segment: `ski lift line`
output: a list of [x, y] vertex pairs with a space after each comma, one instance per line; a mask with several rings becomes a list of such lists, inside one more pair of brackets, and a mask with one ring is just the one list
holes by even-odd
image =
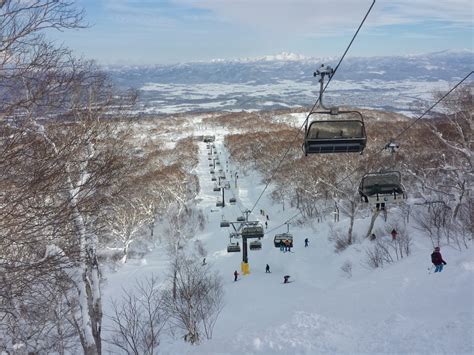
[[314, 104], [308, 114], [305, 120], [298, 130], [288, 146], [288, 147], [284, 154], [273, 171], [271, 176], [252, 208], [251, 211], [252, 213], [255, 208], [263, 195], [271, 182], [275, 174], [288, 154], [290, 150], [292, 145], [297, 138], [300, 131], [308, 124], [309, 118], [313, 111], [319, 104], [321, 95], [323, 94], [334, 76], [334, 75], [348, 52], [359, 32], [366, 20], [377, 0], [373, 0], [370, 6], [348, 45], [335, 68], [332, 75], [329, 78], [323, 90], [316, 100]]
[[[404, 129], [394, 138], [391, 139], [396, 140], [399, 138], [410, 128], [415, 124], [422, 118], [427, 114], [434, 108], [450, 94], [470, 76], [474, 73], [474, 71], [472, 71], [468, 74], [455, 85], [444, 95], [439, 99], [429, 108], [421, 115], [412, 122], [409, 126]], [[350, 172], [350, 173], [340, 180], [335, 183], [336, 186], [340, 183], [344, 181], [354, 174], [358, 169], [358, 167], [354, 169]], [[377, 152], [380, 153], [384, 150], [386, 145], [385, 145]]]

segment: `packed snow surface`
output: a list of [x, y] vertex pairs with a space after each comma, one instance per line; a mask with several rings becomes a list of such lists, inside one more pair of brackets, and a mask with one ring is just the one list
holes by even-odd
[[[246, 208], [251, 210], [264, 187], [258, 174], [238, 172], [239, 179], [230, 179], [231, 172], [239, 171], [238, 167], [227, 164], [227, 153], [222, 144], [224, 131], [208, 129], [195, 134], [216, 134], [216, 145], [222, 165], [232, 188], [225, 191], [226, 207], [216, 209], [215, 202], [220, 193], [213, 190], [205, 143], [200, 143], [200, 162], [195, 171], [200, 180], [201, 192], [197, 198], [198, 204], [208, 218], [205, 230], [197, 233], [190, 242], [201, 240], [208, 252], [206, 261], [223, 276], [225, 291], [225, 306], [216, 323], [213, 338], [193, 347], [178, 337], [163, 336], [159, 349], [160, 354], [474, 354], [474, 261], [473, 248], [463, 252], [443, 245], [442, 253], [447, 265], [441, 273], [430, 273], [431, 242], [414, 229], [409, 227], [414, 243], [409, 257], [380, 269], [369, 269], [365, 263], [365, 252], [371, 242], [366, 240], [356, 244], [336, 255], [333, 243], [328, 240], [331, 227], [346, 232], [347, 221], [333, 222], [330, 217], [321, 223], [289, 226], [294, 238], [294, 247], [291, 252], [283, 253], [273, 245], [273, 235], [287, 231], [285, 226], [275, 229], [296, 213], [295, 209], [275, 204], [270, 200], [271, 185], [255, 207], [249, 219], [264, 222], [269, 215], [267, 234], [262, 241], [262, 250], [249, 252], [250, 275], [241, 275], [236, 283], [233, 279], [234, 270], [240, 271], [241, 253], [227, 253], [229, 229], [219, 227], [222, 217], [233, 222]], [[127, 263], [117, 273], [109, 272], [104, 287], [105, 312], [110, 311], [110, 298], [117, 299], [123, 290], [132, 287], [136, 281], [154, 274], [163, 280], [168, 270], [168, 259], [164, 246], [147, 255], [145, 260]], [[367, 230], [368, 218], [358, 218], [355, 229], [360, 241]], [[347, 262], [352, 263], [352, 278], [340, 268]], [[231, 205], [227, 202], [231, 196], [237, 197], [237, 205]], [[290, 284], [283, 284], [283, 275], [290, 275]], [[309, 247], [304, 247], [304, 238], [309, 238]], [[378, 226], [384, 226], [383, 218], [378, 218]], [[267, 262], [272, 273], [264, 273]], [[266, 216], [259, 214], [262, 208]]]

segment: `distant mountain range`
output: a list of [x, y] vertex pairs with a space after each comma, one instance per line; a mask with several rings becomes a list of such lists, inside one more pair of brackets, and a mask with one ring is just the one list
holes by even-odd
[[[239, 110], [271, 109], [302, 106], [311, 106], [317, 94], [317, 81], [312, 74], [322, 63], [335, 67], [339, 58], [310, 58], [290, 53], [282, 53], [277, 55], [258, 58], [248, 58], [232, 60], [214, 60], [210, 62], [198, 62], [169, 65], [139, 66], [117, 66], [105, 68], [119, 86], [140, 89], [140, 112], [153, 114], [188, 111]], [[470, 50], [453, 51], [448, 50], [429, 54], [382, 57], [349, 57], [344, 60], [333, 79], [328, 92], [329, 100], [341, 105], [346, 101], [356, 105], [399, 111], [407, 110], [409, 101], [417, 99], [426, 100], [433, 89], [447, 89], [449, 84], [462, 78], [474, 69], [474, 52]]]

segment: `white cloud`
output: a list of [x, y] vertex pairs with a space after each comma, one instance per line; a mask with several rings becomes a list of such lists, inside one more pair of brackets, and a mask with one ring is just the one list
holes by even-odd
[[[370, 0], [247, 0], [174, 0], [175, 3], [184, 4], [211, 11], [218, 17], [234, 23], [239, 23], [257, 28], [268, 29], [282, 32], [289, 31], [293, 33], [318, 33], [333, 32], [336, 28], [339, 32], [351, 29], [358, 24], [371, 4]], [[402, 24], [415, 24], [435, 20], [472, 26], [474, 6], [472, 0], [378, 0], [368, 20], [367, 25], [372, 26], [378, 26]]]

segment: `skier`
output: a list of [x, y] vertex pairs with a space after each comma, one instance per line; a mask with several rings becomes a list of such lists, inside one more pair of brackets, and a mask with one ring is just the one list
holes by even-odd
[[267, 213], [266, 218], [268, 222], [269, 219], [269, 215]]
[[204, 258], [202, 262], [203, 267], [205, 264], [206, 266], [206, 258]]
[[372, 241], [376, 239], [376, 236], [373, 232], [370, 236], [370, 240]]
[[285, 275], [284, 278], [284, 283], [289, 283], [289, 281], [290, 275]]
[[396, 240], [397, 234], [397, 232], [394, 228], [391, 232], [392, 240]]
[[432, 262], [435, 266], [435, 271], [433, 272], [441, 272], [443, 269], [443, 265], [444, 265], [448, 264], [444, 261], [440, 252], [440, 247], [435, 247], [434, 251], [431, 255], [431, 260]]
[[265, 223], [266, 229], [268, 229], [268, 222], [266, 220]]
[[239, 275], [239, 274], [236, 269], [234, 272], [234, 282], [238, 280], [237, 279]]
[[269, 264], [266, 264], [266, 273], [272, 273], [270, 272], [270, 268]]
[[305, 243], [305, 247], [308, 247], [309, 242], [308, 238], [305, 238], [304, 243]]

